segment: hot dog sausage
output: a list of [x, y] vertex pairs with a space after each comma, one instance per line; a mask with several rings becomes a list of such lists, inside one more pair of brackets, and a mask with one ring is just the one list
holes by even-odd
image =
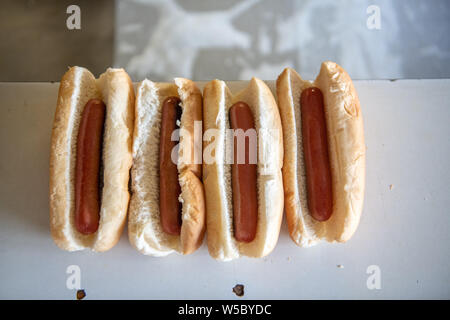
[[[235, 131], [234, 140], [234, 157], [232, 167], [232, 186], [234, 236], [237, 241], [250, 242], [256, 237], [258, 207], [257, 196], [257, 164], [250, 164], [250, 139], [245, 138], [245, 163], [238, 163], [238, 154], [237, 137]], [[243, 102], [237, 102], [231, 107], [229, 112], [231, 128], [234, 130], [241, 129], [245, 132], [249, 129], [255, 129], [254, 121], [252, 113], [248, 105]]]
[[171, 141], [172, 132], [178, 128], [177, 120], [180, 120], [181, 114], [180, 99], [177, 97], [169, 97], [163, 102], [162, 113], [160, 143], [160, 193], [159, 197], [160, 203], [160, 219], [163, 231], [172, 235], [179, 235], [181, 230], [181, 204], [178, 199], [181, 192], [178, 177], [177, 163], [173, 163], [171, 156], [172, 150], [176, 145], [178, 141]]
[[322, 93], [319, 88], [311, 87], [304, 90], [301, 94], [301, 113], [302, 135], [306, 173], [308, 205], [310, 213], [314, 219], [321, 221], [325, 221], [330, 218], [332, 211], [332, 186], [330, 164], [328, 152], [328, 146], [323, 97]]
[[76, 228], [80, 233], [89, 234], [96, 232], [98, 228], [99, 224], [100, 196], [99, 191], [99, 177], [102, 142], [106, 105], [100, 100], [96, 99], [92, 99], [87, 102], [83, 111], [77, 138], [76, 166], [75, 189], [75, 224]]

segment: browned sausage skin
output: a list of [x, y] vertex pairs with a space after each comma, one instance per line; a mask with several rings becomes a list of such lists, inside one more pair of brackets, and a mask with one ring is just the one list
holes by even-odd
[[330, 165], [328, 150], [328, 145], [323, 96], [321, 90], [315, 87], [311, 87], [302, 91], [300, 100], [301, 110], [301, 117], [302, 135], [306, 175], [308, 205], [311, 216], [316, 220], [321, 221], [325, 221], [329, 219], [332, 213], [332, 185]]
[[102, 148], [103, 132], [106, 108], [105, 104], [100, 99], [92, 99], [87, 102], [83, 111], [77, 138], [76, 167], [75, 188], [75, 224], [77, 231], [83, 234], [91, 234], [97, 231], [99, 225], [100, 195], [99, 185], [100, 173], [100, 164]]
[[245, 163], [238, 163], [238, 148], [237, 143], [238, 139], [235, 130], [241, 129], [245, 132], [249, 129], [255, 129], [253, 116], [251, 110], [247, 104], [243, 102], [237, 102], [229, 109], [230, 123], [231, 127], [234, 131], [234, 157], [232, 167], [232, 187], [233, 209], [234, 236], [237, 241], [245, 242], [249, 242], [253, 241], [256, 235], [258, 213], [257, 190], [257, 164], [250, 164], [250, 139], [245, 137]]
[[160, 219], [163, 231], [172, 235], [179, 235], [181, 230], [182, 221], [181, 220], [181, 204], [179, 201], [179, 197], [181, 190], [178, 179], [178, 175], [177, 162], [173, 163], [171, 155], [173, 149], [176, 145], [178, 141], [172, 141], [171, 138], [173, 131], [179, 128], [176, 121], [181, 119], [181, 109], [180, 104], [181, 100], [177, 97], [169, 97], [164, 100], [162, 107], [162, 116], [160, 134], [160, 164], [159, 169], [160, 193], [159, 197], [160, 211]]

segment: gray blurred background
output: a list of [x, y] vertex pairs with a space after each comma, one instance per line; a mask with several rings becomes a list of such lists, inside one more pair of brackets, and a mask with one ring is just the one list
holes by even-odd
[[[165, 0], [70, 1], [60, 0], [2, 0], [0, 4], [0, 81], [58, 81], [70, 65], [86, 66], [97, 76], [109, 66], [125, 67], [135, 82], [147, 78], [158, 81], [169, 80], [175, 76], [183, 76], [198, 80], [217, 78], [226, 80], [247, 79], [254, 75], [266, 80], [275, 79], [284, 67], [290, 66], [298, 70], [304, 78], [314, 79], [323, 60], [333, 60], [342, 65], [354, 79], [445, 78], [450, 78], [450, 0], [399, 0], [395, 1], [357, 0], [338, 1], [332, 0], [241, 0]], [[72, 15], [65, 12], [72, 3], [80, 7], [80, 30], [68, 30], [66, 20]], [[379, 10], [379, 19], [375, 20], [373, 8]], [[375, 22], [379, 21], [379, 29], [371, 28]]]

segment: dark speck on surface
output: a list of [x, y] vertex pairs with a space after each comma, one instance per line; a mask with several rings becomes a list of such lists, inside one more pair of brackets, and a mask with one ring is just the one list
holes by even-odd
[[81, 299], [85, 298], [86, 294], [84, 290], [82, 289], [78, 290], [77, 291], [76, 296], [77, 300], [83, 300]]
[[233, 287], [233, 291], [237, 296], [242, 297], [244, 294], [244, 285], [240, 284], [238, 284]]

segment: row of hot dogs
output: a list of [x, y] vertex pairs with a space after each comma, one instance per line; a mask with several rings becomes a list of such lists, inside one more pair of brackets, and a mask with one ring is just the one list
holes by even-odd
[[291, 238], [300, 246], [310, 246], [320, 241], [345, 242], [353, 235], [358, 225], [363, 205], [365, 177], [365, 151], [362, 117], [358, 98], [349, 75], [334, 62], [324, 62], [315, 82], [305, 81], [293, 70], [287, 67], [276, 81], [276, 98], [264, 82], [253, 77], [240, 92], [232, 92], [223, 81], [213, 80], [205, 85], [202, 92], [193, 81], [177, 77], [173, 83], [157, 83], [145, 80], [138, 84], [136, 90], [124, 69], [109, 69], [97, 79], [86, 68], [71, 67], [61, 80], [53, 126], [50, 162], [50, 222], [52, 237], [60, 248], [71, 251], [89, 248], [95, 251], [106, 251], [116, 244], [127, 221], [130, 243], [145, 255], [162, 256], [175, 252], [186, 254], [193, 253], [202, 243], [206, 233], [209, 254], [217, 260], [230, 260], [240, 256], [261, 257], [270, 253], [277, 244], [282, 218], [285, 211]]

